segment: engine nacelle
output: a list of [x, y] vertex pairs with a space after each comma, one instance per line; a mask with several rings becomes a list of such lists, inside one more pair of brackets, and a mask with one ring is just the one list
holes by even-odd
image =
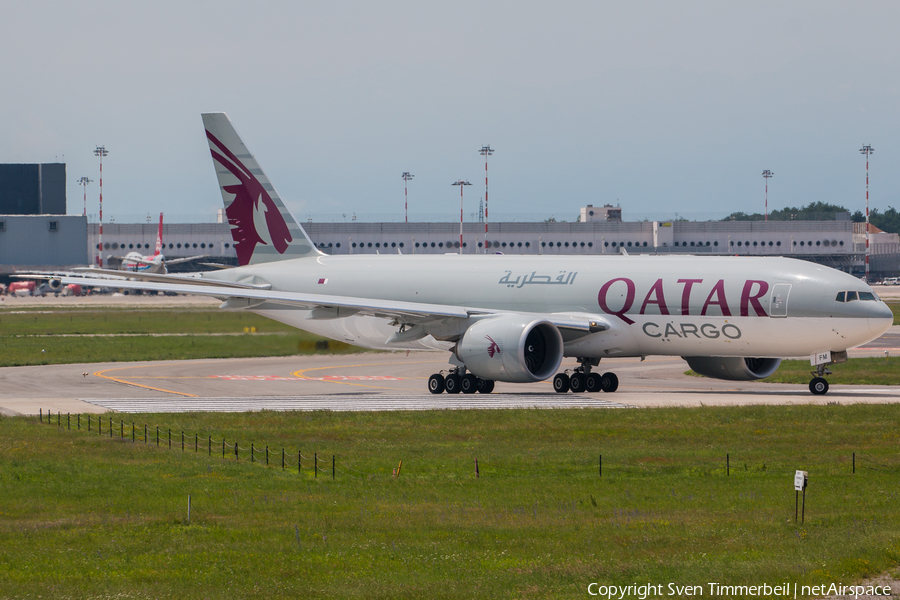
[[59, 291], [62, 287], [62, 283], [60, 279], [56, 278], [51, 278], [48, 282], [49, 288], [53, 291]]
[[780, 365], [781, 359], [777, 358], [718, 357], [683, 357], [694, 372], [707, 377], [726, 380], [756, 380], [765, 378], [773, 374]]
[[467, 369], [478, 377], [498, 381], [516, 383], [527, 383], [541, 381], [552, 377], [559, 369], [563, 356], [563, 339], [558, 329], [550, 322], [521, 315], [503, 315], [479, 320], [467, 329], [457, 346], [457, 357], [465, 363]]

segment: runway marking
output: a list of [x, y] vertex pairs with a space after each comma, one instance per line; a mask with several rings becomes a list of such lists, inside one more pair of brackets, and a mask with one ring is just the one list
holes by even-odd
[[535, 394], [446, 395], [406, 396], [351, 394], [295, 397], [199, 398], [190, 400], [167, 398], [115, 399], [83, 399], [83, 401], [117, 412], [130, 413], [234, 412], [261, 411], [306, 411], [325, 410], [339, 412], [383, 411], [403, 411], [532, 408], [537, 409], [586, 408], [634, 408], [633, 406], [583, 395]]
[[[411, 364], [431, 364], [443, 361], [401, 361], [403, 362], [380, 363], [373, 363], [353, 365], [343, 365], [319, 367], [298, 370], [291, 374], [300, 379], [316, 380], [305, 375], [305, 373], [312, 371], [321, 370], [345, 368], [346, 369], [362, 367], [395, 365], [400, 364], [408, 365]], [[343, 380], [331, 379], [318, 379], [321, 380], [346, 385], [369, 388], [393, 390], [394, 388], [379, 386], [366, 385]]]
[[209, 375], [200, 378], [211, 378], [238, 381], [343, 381], [401, 381], [403, 378], [392, 376], [363, 375], [357, 376], [342, 376], [338, 375], [315, 378], [309, 377], [300, 378], [296, 377], [257, 375]]
[[105, 373], [127, 369], [158, 367], [160, 365], [143, 365], [139, 366], [133, 366], [123, 367], [94, 372], [94, 376], [113, 381], [118, 383], [152, 390], [186, 397], [197, 397], [196, 395], [164, 389], [146, 385], [140, 384], [114, 377], [105, 375]]

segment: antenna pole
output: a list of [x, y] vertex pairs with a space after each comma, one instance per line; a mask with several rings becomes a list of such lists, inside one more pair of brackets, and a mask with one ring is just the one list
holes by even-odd
[[459, 242], [459, 254], [461, 255], [463, 251], [463, 186], [473, 185], [467, 181], [461, 180], [456, 181], [450, 185], [459, 186], [460, 188], [460, 219]]
[[866, 227], [865, 280], [868, 284], [870, 280], [870, 236], [869, 213], [869, 157], [874, 151], [871, 145], [867, 144], [860, 149], [860, 152], [866, 156]]
[[763, 171], [762, 175], [765, 179], [765, 221], [768, 221], [767, 195], [768, 179], [773, 177], [774, 173], [767, 169]]

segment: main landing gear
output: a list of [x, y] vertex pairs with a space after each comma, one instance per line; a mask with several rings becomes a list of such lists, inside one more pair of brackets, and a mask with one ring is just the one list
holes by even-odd
[[611, 393], [616, 391], [618, 387], [618, 377], [613, 373], [609, 372], [601, 374], [591, 372], [591, 368], [599, 363], [596, 359], [582, 358], [578, 360], [582, 365], [575, 368], [570, 376], [568, 371], [559, 373], [554, 377], [553, 382], [554, 391], [558, 393], [565, 393], [571, 390], [576, 393], [585, 392], [597, 392], [601, 391]]
[[445, 377], [442, 372], [431, 375], [428, 380], [428, 389], [433, 394], [439, 394], [445, 391], [449, 394], [457, 394], [461, 392], [464, 394], [470, 394], [477, 393], [488, 394], [492, 392], [494, 388], [494, 381], [482, 379], [459, 368], [455, 368], [450, 370], [448, 375]]

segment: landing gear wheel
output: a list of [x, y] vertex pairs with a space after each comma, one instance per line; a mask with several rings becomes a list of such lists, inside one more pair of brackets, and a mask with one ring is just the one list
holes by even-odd
[[586, 391], [592, 393], [601, 391], [602, 387], [602, 377], [596, 374], [592, 373], [587, 375], [585, 383]]
[[572, 392], [577, 393], [584, 392], [586, 389], [586, 383], [584, 374], [580, 373], [575, 373], [570, 376], [569, 383], [569, 387]]
[[444, 384], [445, 390], [448, 394], [457, 394], [460, 392], [461, 384], [461, 377], [457, 374], [454, 373], [449, 375], [445, 378]]
[[812, 379], [809, 385], [810, 392], [815, 395], [822, 395], [826, 394], [829, 388], [829, 384], [824, 378], [820, 377], [816, 377]]
[[475, 393], [478, 389], [478, 383], [479, 379], [473, 374], [469, 373], [460, 378], [460, 391], [464, 394], [471, 394]]
[[428, 383], [428, 387], [429, 391], [433, 394], [439, 394], [443, 392], [445, 388], [445, 381], [444, 377], [440, 374], [434, 374], [429, 377]]
[[609, 393], [615, 392], [618, 387], [618, 378], [614, 373], [608, 372], [602, 375], [601, 380], [601, 387], [602, 391]]
[[565, 393], [569, 391], [570, 379], [568, 375], [564, 373], [558, 373], [553, 380], [553, 385], [555, 392], [560, 393]]
[[478, 392], [484, 394], [488, 394], [492, 392], [494, 388], [494, 380], [484, 380], [479, 378], [477, 388], [478, 386]]

